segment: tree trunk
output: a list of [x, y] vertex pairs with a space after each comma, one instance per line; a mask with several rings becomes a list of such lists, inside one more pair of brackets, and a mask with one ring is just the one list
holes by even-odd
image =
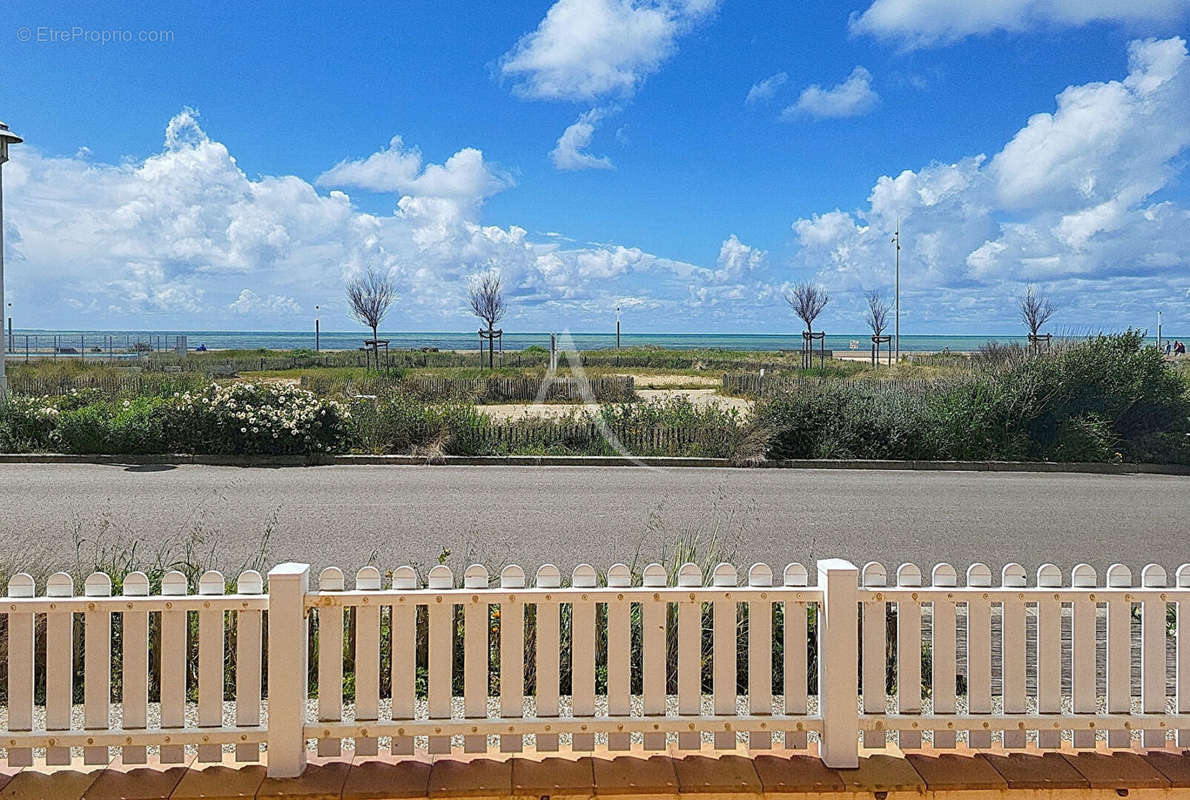
[[489, 369], [494, 369], [494, 352], [493, 329], [492, 323], [489, 323], [488, 329], [489, 353]]
[[373, 342], [372, 347], [375, 359], [376, 367], [377, 371], [379, 371], [378, 344], [378, 330], [377, 326], [372, 326], [373, 334]]

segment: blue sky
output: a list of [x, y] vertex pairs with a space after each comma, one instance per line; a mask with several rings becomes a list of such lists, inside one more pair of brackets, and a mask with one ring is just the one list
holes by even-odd
[[780, 332], [799, 328], [781, 297], [798, 281], [817, 280], [833, 295], [819, 326], [839, 332], [861, 332], [866, 292], [892, 293], [891, 228], [903, 219], [903, 333], [1004, 333], [1018, 331], [1013, 300], [1031, 283], [1057, 301], [1059, 329], [1149, 327], [1160, 308], [1173, 330], [1190, 330], [1190, 196], [1184, 174], [1190, 135], [1190, 64], [1183, 39], [1190, 10], [1188, 0], [968, 0], [858, 0], [833, 4], [727, 0], [563, 0], [517, 3], [439, 0], [393, 4], [285, 5], [8, 4], [0, 62], [0, 116], [26, 139], [5, 168], [7, 288], [18, 327], [304, 329], [317, 303], [328, 329], [349, 329], [342, 283], [369, 265], [392, 271], [402, 298], [387, 327], [396, 330], [465, 330], [474, 324], [464, 307], [467, 277], [489, 268], [501, 271], [512, 299], [508, 330], [605, 330], [618, 302], [636, 331]]

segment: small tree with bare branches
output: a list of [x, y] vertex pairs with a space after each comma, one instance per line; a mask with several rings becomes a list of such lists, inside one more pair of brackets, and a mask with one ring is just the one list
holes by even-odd
[[496, 323], [502, 319], [507, 310], [502, 293], [502, 281], [498, 272], [493, 270], [471, 278], [469, 289], [470, 304], [473, 314], [486, 323], [489, 354], [489, 368], [494, 367], [494, 345], [493, 336]]
[[1029, 330], [1029, 339], [1031, 344], [1038, 346], [1041, 338], [1049, 339], [1048, 335], [1043, 338], [1039, 333], [1042, 326], [1052, 317], [1056, 310], [1049, 298], [1038, 294], [1033, 286], [1028, 286], [1024, 296], [1019, 299], [1018, 304], [1021, 319]]
[[[867, 296], [868, 306], [866, 317], [866, 321], [872, 332], [872, 363], [877, 364], [881, 342], [891, 341], [891, 337], [884, 336], [883, 332], [887, 326], [887, 319], [891, 308], [882, 298], [879, 292], [874, 290]], [[891, 366], [891, 344], [889, 362]]]
[[[803, 335], [804, 344], [803, 349], [803, 367], [809, 366], [812, 359], [812, 344], [814, 337], [812, 326], [814, 321], [821, 313], [830, 299], [826, 291], [816, 284], [805, 282], [795, 286], [792, 292], [788, 293], [785, 298], [794, 311], [795, 315], [806, 324], [806, 331]], [[807, 360], [806, 351], [808, 346], [810, 354]]]
[[371, 266], [362, 274], [347, 283], [347, 296], [350, 314], [353, 318], [371, 328], [373, 334], [371, 349], [376, 353], [376, 365], [379, 370], [378, 328], [384, 318], [397, 298], [395, 286], [388, 272], [382, 272]]

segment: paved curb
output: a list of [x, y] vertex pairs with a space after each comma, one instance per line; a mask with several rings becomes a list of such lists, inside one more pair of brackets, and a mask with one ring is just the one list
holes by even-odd
[[557, 456], [447, 456], [435, 459], [405, 455], [332, 455], [314, 454], [307, 456], [198, 455], [186, 454], [86, 455], [52, 453], [0, 454], [0, 464], [42, 464], [197, 465], [259, 467], [290, 467], [344, 465], [422, 466], [429, 465], [466, 466], [514, 466], [653, 467], [752, 468], [777, 469], [1012, 472], [1109, 474], [1114, 475], [1141, 474], [1190, 475], [1190, 465], [1142, 464], [1085, 462], [1077, 463], [1040, 462], [882, 460], [810, 459], [771, 460], [738, 462], [730, 459], [686, 457]]

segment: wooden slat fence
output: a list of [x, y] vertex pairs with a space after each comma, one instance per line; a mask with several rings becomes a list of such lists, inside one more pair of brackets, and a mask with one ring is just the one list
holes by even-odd
[[872, 392], [886, 392], [926, 394], [943, 386], [943, 382], [919, 379], [865, 380], [851, 380], [835, 378], [823, 378], [785, 373], [771, 374], [761, 376], [759, 372], [727, 373], [723, 375], [722, 390], [724, 394], [749, 397], [767, 396], [781, 393], [811, 390], [826, 385], [835, 386], [848, 385]]
[[240, 761], [260, 759], [260, 745], [267, 742], [270, 775], [299, 774], [311, 739], [324, 756], [352, 746], [358, 754], [504, 750], [614, 750], [819, 748], [828, 766], [854, 766], [859, 739], [874, 747], [895, 739], [900, 748], [1057, 748], [1068, 738], [1078, 747], [1190, 746], [1190, 564], [1178, 567], [1172, 583], [1163, 567], [1148, 565], [1136, 586], [1128, 569], [1114, 564], [1101, 580], [1087, 564], [1074, 567], [1068, 582], [1053, 565], [1042, 565], [1032, 581], [1021, 565], [1006, 565], [997, 581], [986, 565], [974, 564], [964, 573], [940, 563], [926, 580], [916, 565], [901, 565], [892, 575], [881, 565], [819, 560], [815, 586], [802, 566], [753, 565], [742, 577], [733, 565], [665, 567], [652, 563], [636, 574], [620, 563], [601, 574], [583, 564], [566, 576], [549, 564], [530, 575], [514, 564], [495, 576], [476, 564], [457, 577], [441, 564], [422, 577], [408, 565], [386, 575], [370, 565], [357, 572], [350, 588], [342, 570], [327, 568], [311, 589], [308, 565], [283, 564], [270, 571], [267, 595], [259, 573], [243, 572], [231, 595], [222, 574], [208, 571], [192, 588], [183, 574], [170, 571], [153, 587], [142, 572], [124, 576], [119, 596], [105, 573], [88, 576], [78, 597], [69, 574], [51, 575], [40, 597], [30, 575], [15, 574], [1, 607], [7, 642], [7, 721], [0, 738], [11, 766], [28, 765], [36, 755], [62, 765], [79, 751], [87, 763], [106, 763], [117, 747], [127, 763], [144, 763], [146, 747], [160, 747], [162, 762], [218, 761], [226, 748]]
[[18, 373], [9, 375], [9, 390], [16, 396], [57, 396], [69, 394], [73, 391], [94, 390], [106, 396], [162, 395], [195, 390], [203, 384], [203, 380], [184, 374], [175, 375], [163, 374], [92, 375], [82, 374], [47, 377], [22, 375]]

